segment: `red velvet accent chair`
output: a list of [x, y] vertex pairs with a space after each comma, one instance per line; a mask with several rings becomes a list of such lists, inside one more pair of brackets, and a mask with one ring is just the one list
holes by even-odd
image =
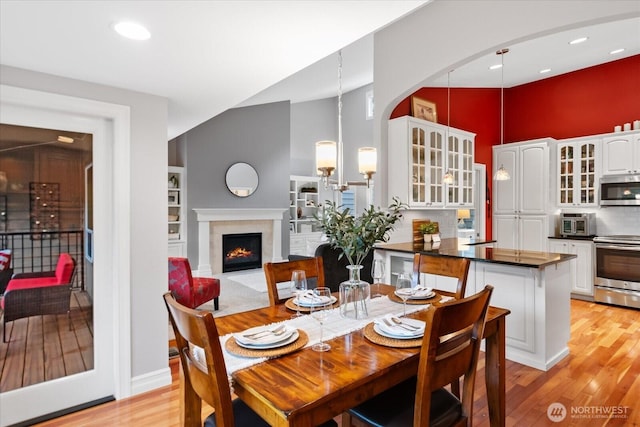
[[194, 309], [208, 301], [213, 299], [215, 311], [219, 309], [220, 281], [215, 278], [209, 278], [193, 277], [188, 259], [179, 257], [169, 257], [168, 262], [168, 270], [169, 289], [179, 304]]
[[51, 271], [15, 274], [7, 285], [1, 305], [4, 311], [3, 320], [3, 340], [7, 343], [6, 330], [6, 323], [15, 320], [26, 317], [53, 314], [70, 314], [70, 307], [71, 287], [74, 279], [76, 262], [68, 253], [61, 253], [55, 271]]

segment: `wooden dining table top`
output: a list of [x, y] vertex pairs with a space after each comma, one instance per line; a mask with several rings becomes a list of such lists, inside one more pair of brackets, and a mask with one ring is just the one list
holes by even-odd
[[[404, 348], [394, 348], [375, 344], [368, 340], [361, 329], [329, 340], [332, 349], [326, 352], [316, 352], [308, 347], [232, 373], [234, 392], [272, 425], [301, 426], [317, 425], [334, 417], [349, 408], [416, 374], [419, 360], [420, 347]], [[216, 318], [216, 324], [220, 336], [253, 327], [290, 319], [293, 313], [282, 304]], [[507, 315], [509, 310], [490, 307], [487, 320], [488, 324]], [[407, 316], [425, 321], [427, 311], [423, 310]], [[393, 292], [394, 287], [382, 284], [383, 293]]]

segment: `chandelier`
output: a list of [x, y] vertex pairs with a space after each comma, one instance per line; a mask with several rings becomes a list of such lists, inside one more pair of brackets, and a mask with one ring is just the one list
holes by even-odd
[[[375, 147], [362, 147], [358, 149], [358, 172], [363, 175], [366, 181], [350, 181], [348, 182], [344, 180], [344, 151], [342, 135], [342, 53], [340, 49], [338, 52], [338, 142], [325, 140], [316, 142], [316, 167], [318, 174], [322, 176], [324, 187], [327, 188], [331, 185], [333, 189], [341, 192], [347, 190], [349, 186], [360, 185], [365, 185], [368, 187], [373, 175], [377, 169], [377, 152]], [[335, 174], [336, 180], [330, 178]]]

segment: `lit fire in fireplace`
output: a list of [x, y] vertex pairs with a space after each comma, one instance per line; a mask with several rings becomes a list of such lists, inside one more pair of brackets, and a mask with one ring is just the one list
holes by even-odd
[[226, 254], [226, 258], [229, 259], [246, 258], [252, 256], [253, 252], [252, 251], [242, 247], [237, 247], [230, 251]]

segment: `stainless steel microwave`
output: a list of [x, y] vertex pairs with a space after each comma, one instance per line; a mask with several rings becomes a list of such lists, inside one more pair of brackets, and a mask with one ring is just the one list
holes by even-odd
[[640, 174], [626, 174], [624, 175], [618, 175], [602, 176], [600, 179], [600, 206], [640, 206]]

